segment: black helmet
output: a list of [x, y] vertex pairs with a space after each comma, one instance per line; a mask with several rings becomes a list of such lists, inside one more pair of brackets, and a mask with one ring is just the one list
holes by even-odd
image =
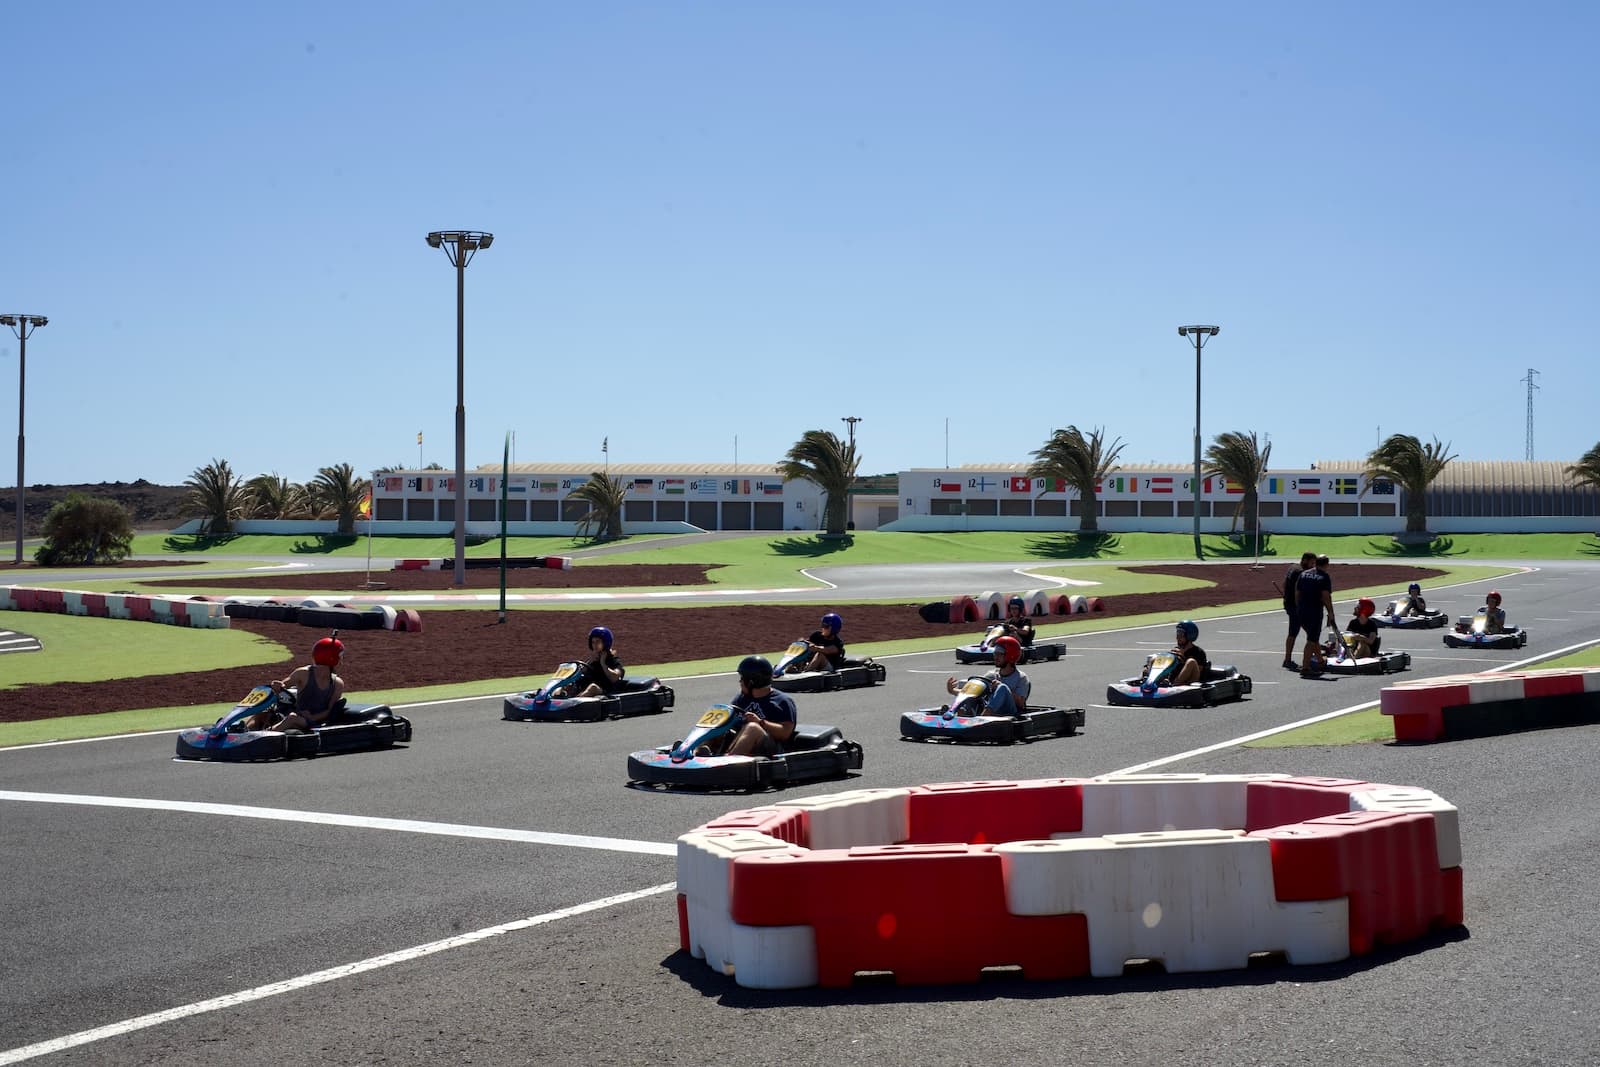
[[771, 662], [764, 657], [756, 655], [750, 655], [740, 661], [737, 670], [738, 676], [753, 688], [769, 687], [773, 679], [773, 668]]
[[1184, 633], [1189, 641], [1193, 641], [1198, 637], [1199, 631], [1198, 625], [1192, 621], [1188, 620], [1184, 620], [1176, 624], [1176, 629]]

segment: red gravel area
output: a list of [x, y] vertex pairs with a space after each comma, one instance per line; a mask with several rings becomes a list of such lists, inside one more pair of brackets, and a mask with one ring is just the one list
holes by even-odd
[[[692, 608], [596, 608], [579, 611], [512, 611], [502, 626], [495, 611], [422, 610], [422, 632], [351, 631], [341, 635], [349, 650], [341, 671], [357, 701], [363, 689], [391, 689], [493, 678], [525, 678], [531, 685], [543, 680], [558, 661], [581, 654], [587, 629], [601, 622], [617, 634], [617, 651], [624, 661], [637, 664], [726, 657], [730, 671], [737, 658], [754, 651], [771, 655], [816, 628], [821, 604]], [[281, 676], [307, 660], [317, 633], [299, 625], [236, 619], [233, 627], [268, 636], [295, 651], [276, 664], [113, 681], [30, 686], [7, 692], [0, 704], [0, 721], [23, 721], [147, 706], [204, 705], [210, 714], [264, 680]], [[1179, 617], [1205, 607], [1273, 597], [1287, 565], [1278, 563], [1256, 572], [1244, 565], [1178, 565], [1131, 568], [1136, 571], [1202, 578], [1214, 584], [1193, 590], [1109, 597], [1109, 615], [1125, 617], [1154, 612]], [[953, 647], [976, 633], [974, 624], [925, 624], [913, 605], [841, 605], [847, 641], [877, 641], [945, 635]], [[1337, 586], [1389, 585], [1398, 591], [1411, 581], [1426, 581], [1442, 572], [1417, 566], [1377, 564], [1336, 567], [1332, 573]], [[583, 568], [586, 587], [603, 586], [603, 571], [627, 571], [633, 576], [618, 585], [639, 585], [637, 566]], [[1050, 623], [1068, 623], [1107, 616], [1051, 617]]]

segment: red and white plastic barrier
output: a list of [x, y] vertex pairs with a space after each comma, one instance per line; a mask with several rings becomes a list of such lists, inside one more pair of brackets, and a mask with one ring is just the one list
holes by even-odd
[[750, 987], [845, 986], [860, 972], [893, 972], [900, 983], [977, 981], [985, 967], [1018, 966], [1030, 979], [1119, 974], [1129, 959], [1157, 959], [1172, 972], [1244, 967], [1253, 953], [1282, 952], [1291, 963], [1327, 963], [1463, 921], [1459, 831], [1455, 807], [1426, 790], [1339, 779], [1257, 775], [1149, 775], [1123, 777], [958, 783], [840, 793], [731, 813], [679, 837], [678, 858], [680, 943], [686, 950]]
[[[453, 558], [411, 558], [394, 560], [391, 570], [440, 570], [453, 568], [455, 562]], [[533, 565], [549, 569], [571, 569], [572, 561], [571, 557], [555, 556], [543, 556], [532, 558]]]
[[1435, 741], [1454, 736], [1472, 736], [1588, 721], [1600, 721], [1600, 667], [1577, 667], [1492, 673], [1451, 675], [1401, 682], [1383, 689], [1380, 699], [1381, 713], [1392, 717], [1396, 741]]
[[186, 598], [121, 594], [105, 594], [15, 586], [0, 587], [0, 609], [71, 614], [81, 616], [149, 621], [201, 628], [228, 628], [230, 624], [222, 602], [199, 597]]

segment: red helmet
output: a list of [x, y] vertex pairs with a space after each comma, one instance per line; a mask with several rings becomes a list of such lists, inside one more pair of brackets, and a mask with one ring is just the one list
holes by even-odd
[[1487, 593], [1486, 599], [1492, 599], [1497, 603], [1502, 601], [1501, 595], [1498, 591], [1492, 590]]
[[312, 657], [315, 664], [332, 667], [337, 666], [344, 651], [343, 642], [335, 638], [329, 637], [320, 640], [315, 644]]
[[1360, 598], [1357, 604], [1357, 612], [1358, 616], [1366, 616], [1375, 613], [1375, 605], [1374, 601], [1368, 598]]
[[1020, 660], [1022, 652], [1022, 646], [1016, 638], [1009, 636], [1003, 636], [994, 641], [992, 647], [1001, 663], [1005, 665], [1014, 665]]

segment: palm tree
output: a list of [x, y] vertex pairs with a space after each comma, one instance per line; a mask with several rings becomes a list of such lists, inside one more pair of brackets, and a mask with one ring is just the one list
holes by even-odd
[[1042, 447], [1032, 453], [1034, 459], [1027, 472], [1030, 477], [1047, 479], [1047, 483], [1059, 480], [1076, 490], [1081, 500], [1080, 532], [1097, 532], [1097, 486], [1106, 475], [1116, 469], [1118, 458], [1124, 446], [1120, 438], [1106, 445], [1103, 428], [1096, 428], [1086, 436], [1074, 425], [1063, 430], [1056, 430]]
[[1586, 452], [1577, 464], [1567, 467], [1565, 472], [1574, 479], [1577, 485], [1600, 489], [1600, 442]]
[[357, 476], [349, 463], [321, 467], [317, 476], [306, 488], [319, 517], [333, 517], [337, 519], [336, 533], [348, 535], [352, 534], [360, 503], [370, 487], [368, 479]]
[[1423, 534], [1427, 532], [1426, 491], [1455, 455], [1447, 455], [1449, 444], [1441, 445], [1437, 438], [1425, 446], [1416, 436], [1394, 433], [1368, 455], [1365, 469], [1366, 489], [1370, 489], [1374, 479], [1387, 480], [1401, 487], [1406, 495], [1406, 534]]
[[821, 489], [824, 497], [823, 528], [827, 534], [837, 536], [845, 533], [848, 520], [849, 493], [858, 472], [859, 458], [854, 441], [846, 442], [829, 430], [809, 430], [790, 448], [783, 461], [777, 464], [775, 469], [784, 479], [810, 481]]
[[1230, 527], [1230, 536], [1237, 527], [1241, 512], [1245, 515], [1245, 530], [1253, 536], [1256, 530], [1257, 502], [1259, 483], [1268, 471], [1271, 443], [1261, 448], [1255, 432], [1230, 431], [1218, 435], [1205, 453], [1204, 473], [1209, 476], [1221, 476], [1229, 482], [1243, 486], [1246, 493], [1235, 509]]
[[276, 472], [259, 474], [243, 485], [243, 507], [251, 518], [276, 519], [297, 517], [296, 513], [306, 511], [306, 495], [304, 487], [287, 479]]
[[214, 458], [209, 464], [196, 469], [183, 484], [190, 489], [188, 504], [202, 515], [201, 533], [219, 535], [231, 532], [233, 522], [242, 512], [243, 494], [241, 481], [234, 473], [227, 461]]
[[586, 482], [570, 494], [569, 499], [577, 499], [588, 504], [588, 509], [578, 521], [577, 528], [580, 535], [589, 536], [592, 529], [594, 540], [611, 540], [623, 536], [623, 510], [629, 483], [619, 478], [614, 480], [606, 472], [594, 471]]

